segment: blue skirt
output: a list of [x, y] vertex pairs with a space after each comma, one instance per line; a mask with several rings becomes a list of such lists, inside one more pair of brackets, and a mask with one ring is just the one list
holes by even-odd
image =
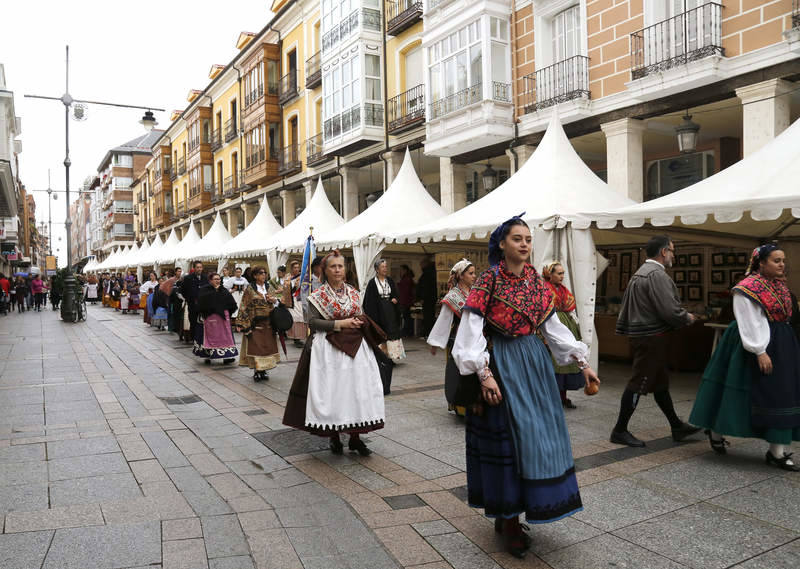
[[524, 513], [528, 523], [550, 523], [583, 510], [576, 478], [570, 442], [549, 352], [538, 338], [531, 336], [512, 338], [493, 335], [492, 369], [503, 393], [503, 403], [494, 407], [484, 405], [483, 415], [479, 416], [468, 411], [466, 437], [468, 501], [471, 506], [483, 509], [488, 517], [512, 518]]

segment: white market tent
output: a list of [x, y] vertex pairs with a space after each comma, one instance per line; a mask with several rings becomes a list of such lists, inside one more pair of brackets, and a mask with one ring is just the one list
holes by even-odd
[[311, 228], [316, 239], [324, 240], [331, 231], [344, 224], [344, 220], [330, 203], [325, 192], [320, 178], [311, 199], [299, 216], [280, 231], [271, 237], [264, 245], [267, 255], [269, 270], [272, 277], [277, 275], [277, 267], [285, 263], [288, 259], [289, 252], [299, 252], [303, 250]]
[[447, 216], [447, 212], [427, 191], [417, 175], [409, 152], [406, 148], [405, 158], [401, 167], [392, 183], [379, 199], [359, 215], [317, 240], [318, 249], [352, 248], [360, 288], [364, 289], [367, 283], [374, 275], [374, 262], [385, 247], [385, 236], [405, 230], [415, 225], [438, 220]]
[[136, 259], [139, 253], [139, 246], [135, 241], [129, 248], [123, 259], [120, 259], [119, 264], [120, 269], [126, 270], [130, 267], [136, 267]]
[[[468, 240], [485, 238], [494, 228], [511, 217], [525, 212], [524, 218], [534, 231], [534, 264], [539, 268], [547, 261], [558, 258], [566, 264], [565, 284], [574, 292], [578, 306], [579, 325], [584, 342], [596, 347], [597, 337], [594, 328], [595, 285], [597, 277], [605, 268], [605, 260], [597, 255], [590, 227], [593, 218], [635, 204], [632, 200], [613, 190], [588, 168], [569, 142], [554, 108], [546, 133], [533, 154], [517, 172], [495, 190], [467, 207], [435, 221], [386, 238], [397, 243]], [[598, 350], [592, 349], [592, 363], [596, 364]]]
[[163, 249], [164, 243], [158, 235], [156, 235], [147, 251], [142, 253], [140, 249], [140, 254], [138, 260], [140, 267], [153, 266], [155, 265], [155, 259], [161, 251]]
[[283, 229], [276, 220], [270, 209], [268, 200], [264, 199], [257, 214], [244, 230], [225, 244], [223, 252], [226, 258], [237, 258], [257, 256], [261, 256], [265, 254], [264, 244], [272, 237]]
[[[188, 262], [183, 259], [182, 251], [193, 248], [194, 245], [202, 239], [194, 227], [194, 223], [190, 223], [185, 234], [179, 242], [173, 230], [156, 259], [157, 264], [174, 264], [181, 267], [186, 270], [184, 264], [188, 265]], [[180, 263], [177, 261], [185, 261]]]
[[795, 223], [800, 216], [800, 119], [773, 140], [751, 155], [716, 174], [691, 186], [660, 198], [623, 208], [607, 215], [596, 216], [597, 229], [613, 229], [620, 220], [625, 228], [639, 228], [647, 222], [656, 227], [671, 226], [679, 231], [683, 228], [708, 233], [725, 233], [739, 237], [771, 237], [800, 235], [800, 227]]
[[102, 271], [107, 271], [112, 268], [116, 267], [116, 263], [121, 253], [122, 249], [118, 246], [105, 260], [101, 262], [98, 268], [104, 270]]
[[137, 254], [129, 259], [130, 267], [139, 267], [142, 263], [142, 259], [146, 258], [147, 253], [150, 247], [149, 243], [146, 237], [142, 240], [142, 244], [139, 248]]
[[217, 212], [216, 218], [207, 232], [200, 240], [189, 247], [181, 248], [176, 258], [177, 259], [190, 261], [194, 259], [209, 260], [216, 260], [224, 257], [224, 248], [227, 242], [231, 240], [231, 236], [222, 221], [221, 214]]

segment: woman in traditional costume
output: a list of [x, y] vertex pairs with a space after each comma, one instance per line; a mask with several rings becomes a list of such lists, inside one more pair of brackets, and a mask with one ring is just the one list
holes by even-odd
[[387, 337], [386, 348], [386, 353], [395, 363], [406, 357], [403, 343], [401, 338], [402, 334], [401, 316], [398, 290], [393, 280], [388, 275], [388, 267], [385, 259], [378, 259], [374, 264], [376, 276], [368, 282], [364, 297], [364, 313], [368, 316], [385, 332]]
[[140, 286], [135, 275], [131, 273], [126, 279], [126, 286], [129, 297], [129, 304], [128, 309], [130, 313], [137, 314], [140, 307]]
[[159, 286], [157, 275], [153, 270], [149, 274], [149, 280], [140, 286], [140, 294], [145, 295], [145, 304], [143, 318], [144, 323], [151, 324], [151, 316], [154, 312], [154, 309], [152, 305], [153, 301], [153, 290]]
[[436, 355], [437, 348], [446, 349], [445, 394], [449, 410], [455, 411], [456, 415], [463, 417], [466, 413], [466, 406], [475, 403], [475, 399], [468, 401], [464, 400], [464, 395], [470, 395], [459, 389], [462, 383], [461, 376], [455, 362], [451, 356], [452, 349], [461, 319], [462, 310], [476, 277], [476, 271], [474, 265], [466, 259], [462, 259], [452, 267], [448, 283], [450, 289], [441, 302], [441, 307], [439, 315], [427, 338], [427, 342], [431, 347], [431, 354]]
[[[97, 279], [94, 275], [90, 275], [87, 279], [87, 284], [85, 289], [85, 293], [86, 299], [89, 303], [94, 304], [98, 301], [100, 294], [99, 289], [99, 285]], [[53, 294], [51, 289], [51, 299]]]
[[300, 301], [301, 275], [300, 277], [301, 264], [297, 261], [293, 261], [290, 265], [291, 275], [289, 279], [289, 284], [291, 291], [292, 304], [287, 307], [293, 318], [293, 327], [286, 333], [287, 337], [293, 340], [293, 343], [296, 348], [302, 348], [308, 335], [308, 330], [303, 312], [303, 307]]
[[[379, 345], [385, 338], [370, 320], [362, 314], [360, 294], [357, 289], [345, 283], [345, 270], [344, 257], [336, 249], [322, 260], [323, 285], [309, 296], [309, 321], [312, 332], [301, 355], [290, 392], [283, 420], [286, 425], [330, 438], [330, 449], [335, 454], [343, 454], [343, 444], [340, 439], [341, 432], [350, 434], [348, 448], [364, 456], [372, 454], [359, 435], [384, 427], [385, 416], [381, 369], [392, 365], [381, 352]], [[376, 356], [383, 358], [381, 365]]]
[[[565, 271], [561, 261], [554, 261], [544, 266], [542, 274], [550, 289], [554, 299], [556, 315], [560, 322], [568, 328], [576, 340], [582, 340], [577, 320], [575, 296], [563, 284]], [[559, 365], [554, 356], [552, 359], [561, 400], [563, 407], [570, 409], [576, 409], [575, 405], [567, 396], [567, 391], [582, 389], [585, 385], [585, 380], [579, 367], [574, 361], [564, 365]]]
[[[242, 276], [242, 269], [239, 267], [235, 267], [234, 275], [223, 280], [223, 284], [231, 293], [237, 304], [237, 310], [230, 316], [235, 323], [238, 315], [238, 311], [241, 307], [243, 297], [245, 291], [250, 285], [247, 279]], [[255, 278], [255, 269], [251, 272]]]
[[193, 351], [194, 355], [204, 359], [206, 364], [210, 364], [211, 360], [222, 359], [225, 364], [232, 363], [238, 354], [232, 332], [230, 315], [236, 310], [236, 304], [230, 293], [221, 283], [221, 276], [217, 273], [211, 273], [208, 279], [209, 285], [201, 287], [198, 299], [198, 312], [202, 319], [202, 325], [195, 326], [195, 334]]
[[[280, 360], [276, 331], [270, 325], [270, 315], [278, 299], [271, 295], [267, 283], [267, 272], [263, 267], [258, 266], [253, 268], [252, 272], [255, 282], [253, 287], [247, 287], [244, 291], [237, 320], [237, 325], [243, 334], [240, 354], [239, 365], [255, 370], [253, 377], [255, 382], [269, 379], [268, 371], [276, 367]], [[287, 294], [284, 299], [286, 303], [290, 302]]]
[[492, 233], [489, 245], [490, 268], [481, 274], [467, 298], [452, 353], [462, 375], [477, 374], [484, 405], [467, 411], [466, 453], [468, 500], [472, 507], [483, 508], [486, 516], [495, 519], [495, 530], [504, 535], [508, 552], [522, 558], [530, 546], [530, 538], [523, 533], [518, 516], [523, 513], [527, 521], [534, 524], [553, 522], [580, 511], [582, 507], [568, 433], [548, 350], [536, 335], [538, 331], [546, 340], [560, 365], [575, 360], [582, 369], [587, 383], [600, 381], [587, 362], [588, 350], [554, 315], [555, 309], [552, 293], [533, 267], [528, 262], [532, 248], [531, 232], [522, 218], [518, 216], [505, 222]]
[[793, 441], [800, 440], [800, 345], [790, 324], [793, 311], [791, 295], [785, 282], [785, 254], [774, 244], [770, 243], [755, 249], [744, 279], [733, 287], [733, 307], [735, 320], [728, 326], [706, 368], [689, 421], [693, 424], [705, 428], [712, 448], [717, 454], [726, 454], [727, 442], [722, 435], [762, 439], [770, 444], [765, 456], [766, 463], [788, 471], [800, 471], [785, 448]]

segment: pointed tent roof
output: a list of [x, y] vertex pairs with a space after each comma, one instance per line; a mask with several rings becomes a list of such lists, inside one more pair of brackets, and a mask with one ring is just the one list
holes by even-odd
[[283, 229], [276, 220], [269, 206], [268, 200], [264, 199], [258, 212], [251, 222], [243, 231], [226, 243], [224, 250], [224, 255], [230, 257], [264, 255], [264, 244], [273, 236]]
[[116, 250], [111, 256], [109, 256], [105, 264], [105, 269], [115, 269], [118, 267], [118, 263], [122, 258], [126, 251], [126, 246], [119, 246]]
[[200, 259], [204, 260], [215, 259], [220, 259], [223, 255], [223, 250], [226, 243], [231, 240], [231, 235], [225, 227], [219, 212], [217, 212], [216, 218], [206, 234], [196, 243], [192, 247], [181, 248], [176, 258], [185, 260]]
[[[703, 229], [737, 234], [743, 236], [765, 237], [779, 231], [784, 235], [798, 235], [797, 227], [783, 227], [794, 218], [800, 218], [800, 192], [797, 187], [800, 176], [800, 120], [797, 120], [778, 136], [753, 154], [714, 175], [686, 188], [656, 199], [624, 208], [596, 221], [599, 228], [613, 228], [620, 219], [625, 227], [640, 227], [647, 219], [653, 226], [682, 225], [699, 226]], [[749, 211], [749, 219], [743, 215]], [[773, 224], [762, 223], [775, 220]]]
[[533, 154], [517, 172], [495, 190], [477, 201], [445, 217], [407, 232], [398, 232], [395, 236], [396, 242], [434, 241], [481, 238], [510, 217], [526, 212], [524, 219], [533, 226], [562, 226], [569, 222], [579, 228], [587, 228], [591, 222], [584, 212], [609, 212], [633, 204], [632, 200], [613, 190], [594, 173], [577, 154], [569, 141], [554, 109], [547, 131]]
[[117, 258], [113, 267], [118, 269], [122, 268], [126, 268], [127, 260], [131, 252], [131, 246], [125, 246], [122, 251]]
[[136, 267], [142, 264], [142, 260], [145, 256], [149, 250], [149, 246], [148, 239], [145, 237], [142, 242], [142, 245], [140, 246], [136, 255], [130, 259], [131, 266]]
[[112, 252], [106, 259], [102, 261], [98, 264], [97, 268], [101, 270], [106, 270], [109, 266], [109, 261], [113, 261], [119, 250], [118, 246]]
[[404, 231], [411, 227], [435, 221], [446, 216], [447, 212], [428, 192], [421, 182], [414, 168], [410, 153], [407, 147], [403, 163], [393, 182], [378, 200], [359, 215], [324, 236], [324, 241], [317, 239], [317, 245], [321, 248], [350, 247], [372, 236], [381, 237]]
[[156, 235], [146, 253], [142, 254], [140, 252], [139, 264], [143, 266], [152, 266], [155, 262], [155, 260], [162, 249], [164, 244], [159, 235]]
[[127, 252], [125, 256], [120, 262], [120, 268], [127, 268], [136, 266], [136, 259], [139, 253], [139, 248], [138, 244], [134, 241], [133, 245], [131, 245]]
[[182, 258], [181, 251], [185, 249], [192, 248], [201, 238], [194, 227], [194, 223], [190, 222], [186, 233], [183, 238], [179, 241], [173, 229], [167, 241], [161, 251], [156, 260], [160, 263], [174, 263], [177, 258]]
[[301, 251], [304, 247], [305, 241], [309, 234], [309, 230], [313, 227], [315, 239], [324, 239], [330, 231], [344, 224], [344, 220], [332, 206], [328, 199], [320, 178], [312, 198], [299, 216], [271, 238], [264, 246], [264, 250], [275, 249], [283, 251]]

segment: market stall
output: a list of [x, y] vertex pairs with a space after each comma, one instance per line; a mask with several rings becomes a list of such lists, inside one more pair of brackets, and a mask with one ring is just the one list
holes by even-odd
[[223, 249], [223, 256], [232, 259], [240, 259], [254, 257], [263, 257], [267, 254], [264, 245], [272, 237], [282, 230], [281, 225], [277, 222], [270, 209], [268, 200], [264, 199], [257, 214], [245, 229], [226, 243]]
[[212, 225], [203, 237], [195, 243], [180, 247], [176, 256], [176, 264], [185, 265], [195, 260], [210, 261], [216, 261], [218, 265], [217, 271], [221, 271], [221, 267], [227, 262], [224, 252], [225, 245], [231, 240], [231, 236], [224, 224], [221, 215], [218, 211], [216, 217]]

